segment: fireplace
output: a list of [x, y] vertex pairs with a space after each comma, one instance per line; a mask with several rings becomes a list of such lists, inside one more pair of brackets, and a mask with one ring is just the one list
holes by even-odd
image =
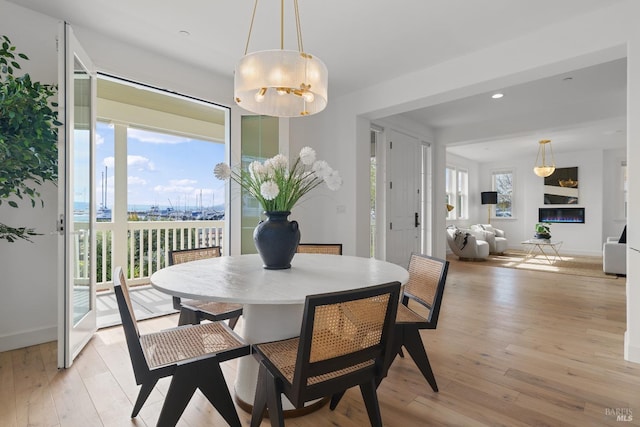
[[539, 215], [538, 222], [555, 223], [584, 223], [585, 208], [575, 208], [539, 208]]

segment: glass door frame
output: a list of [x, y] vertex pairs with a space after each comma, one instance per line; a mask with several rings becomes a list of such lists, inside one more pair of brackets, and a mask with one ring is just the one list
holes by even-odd
[[[61, 23], [59, 38], [59, 96], [60, 116], [64, 125], [64, 131], [59, 133], [59, 206], [58, 231], [60, 235], [58, 247], [59, 264], [58, 283], [59, 288], [58, 343], [58, 366], [62, 368], [70, 367], [75, 358], [89, 341], [97, 329], [96, 324], [95, 263], [96, 259], [95, 248], [95, 187], [94, 176], [95, 161], [94, 156], [96, 107], [96, 73], [94, 65], [75, 37], [69, 23]], [[76, 142], [74, 136], [77, 126], [76, 119], [80, 113], [76, 109], [76, 93], [75, 88], [76, 76], [89, 80], [88, 95], [83, 106], [88, 109], [82, 117], [86, 122], [84, 130], [89, 130], [88, 150], [88, 219], [81, 230], [76, 231], [76, 223], [74, 215]], [[87, 305], [86, 309], [76, 317], [74, 310], [80, 292], [75, 292], [76, 280], [88, 286]], [[79, 259], [82, 252], [85, 258], [83, 268], [86, 277], [80, 277]], [[80, 240], [86, 246], [84, 251], [79, 250]]]

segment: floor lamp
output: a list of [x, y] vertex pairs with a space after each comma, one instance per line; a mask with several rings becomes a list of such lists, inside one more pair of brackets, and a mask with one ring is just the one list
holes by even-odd
[[496, 205], [497, 203], [497, 192], [495, 191], [491, 191], [489, 192], [481, 192], [481, 204], [484, 205], [488, 205], [488, 219], [487, 224], [490, 224], [491, 205]]

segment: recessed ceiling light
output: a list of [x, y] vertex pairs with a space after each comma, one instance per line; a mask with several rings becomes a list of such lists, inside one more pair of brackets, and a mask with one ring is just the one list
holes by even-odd
[[493, 100], [494, 99], [498, 99], [503, 97], [505, 95], [501, 93], [496, 93], [492, 95]]
[[186, 30], [180, 30], [179, 33], [180, 35], [185, 36], [190, 36], [190, 32]]

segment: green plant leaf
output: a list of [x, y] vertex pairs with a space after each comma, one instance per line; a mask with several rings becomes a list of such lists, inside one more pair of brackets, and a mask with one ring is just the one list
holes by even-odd
[[[21, 76], [13, 76], [16, 71], [22, 69], [21, 60], [30, 60], [26, 54], [18, 52], [6, 35], [1, 35], [0, 68], [0, 203], [13, 196], [23, 200], [28, 199], [33, 208], [38, 201], [44, 207], [44, 202], [37, 188], [48, 181], [56, 184], [58, 173], [57, 161], [58, 127], [63, 124], [58, 121], [57, 109], [52, 108], [56, 99], [57, 89], [55, 85], [45, 84], [32, 80], [28, 73]], [[26, 236], [35, 235], [34, 230], [24, 227], [10, 227], [0, 223], [0, 239], [12, 242], [21, 239], [29, 240]], [[14, 200], [8, 200], [6, 204], [17, 209], [18, 203]]]

